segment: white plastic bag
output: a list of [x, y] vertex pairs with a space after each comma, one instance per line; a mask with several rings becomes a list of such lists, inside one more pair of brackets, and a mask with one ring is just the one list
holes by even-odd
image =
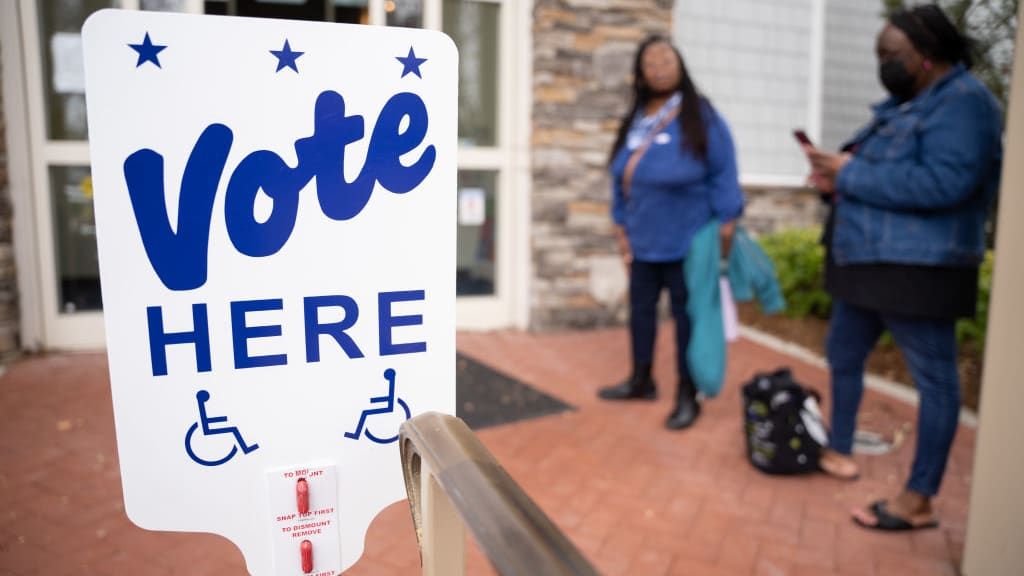
[[730, 285], [727, 278], [723, 276], [720, 279], [720, 299], [724, 332], [726, 342], [732, 342], [738, 339], [738, 316], [735, 302], [733, 298]]

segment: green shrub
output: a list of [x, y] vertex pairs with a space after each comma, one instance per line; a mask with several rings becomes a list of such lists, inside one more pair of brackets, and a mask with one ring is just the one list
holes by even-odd
[[[828, 320], [831, 309], [831, 298], [824, 288], [824, 248], [820, 243], [821, 231], [817, 228], [799, 229], [789, 229], [761, 236], [758, 241], [775, 266], [781, 290], [787, 302], [786, 316], [795, 317], [811, 316]], [[983, 350], [987, 323], [993, 264], [993, 253], [989, 250], [980, 268], [977, 310], [974, 318], [958, 320], [956, 327], [957, 343], [976, 346], [979, 351]], [[887, 332], [880, 341], [883, 346], [892, 344], [892, 337]]]
[[979, 274], [979, 284], [975, 318], [958, 320], [956, 327], [957, 343], [968, 343], [976, 347], [981, 352], [984, 348], [987, 324], [992, 277], [994, 255], [992, 251], [988, 251], [980, 267]]
[[793, 317], [811, 316], [828, 319], [831, 308], [831, 299], [824, 289], [824, 247], [820, 244], [821, 230], [814, 228], [789, 229], [761, 236], [758, 241], [775, 266], [781, 290], [787, 304], [786, 315]]

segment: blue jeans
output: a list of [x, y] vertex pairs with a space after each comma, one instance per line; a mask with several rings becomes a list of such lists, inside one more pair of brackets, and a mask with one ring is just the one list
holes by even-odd
[[684, 277], [682, 261], [660, 262], [654, 263], [634, 260], [631, 265], [630, 274], [630, 318], [631, 338], [634, 366], [652, 365], [657, 325], [657, 304], [662, 290], [667, 287], [670, 295], [672, 315], [675, 319], [678, 372], [680, 376], [687, 375], [686, 352], [690, 336], [690, 324], [686, 309], [688, 294]]
[[827, 355], [831, 370], [832, 392], [832, 431], [830, 447], [838, 453], [849, 455], [852, 450], [857, 414], [862, 396], [865, 360], [885, 328], [889, 330], [905, 358], [920, 396], [916, 450], [907, 489], [926, 496], [934, 496], [938, 491], [958, 424], [960, 401], [954, 320], [934, 320], [879, 313], [835, 300], [833, 304], [832, 316], [827, 344]]

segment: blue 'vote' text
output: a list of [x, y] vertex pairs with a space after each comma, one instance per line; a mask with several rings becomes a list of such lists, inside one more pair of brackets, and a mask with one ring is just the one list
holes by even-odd
[[[388, 100], [377, 119], [370, 137], [365, 162], [354, 182], [344, 178], [345, 146], [362, 139], [365, 131], [362, 115], [347, 116], [343, 97], [335, 91], [323, 91], [315, 102], [313, 135], [294, 141], [298, 164], [291, 168], [276, 153], [262, 149], [248, 154], [229, 177], [225, 198], [225, 219], [228, 236], [237, 251], [251, 257], [265, 257], [277, 253], [287, 242], [296, 223], [299, 193], [315, 177], [318, 202], [324, 215], [334, 220], [349, 220], [364, 209], [376, 184], [393, 193], [404, 194], [416, 188], [430, 173], [437, 157], [434, 145], [427, 145], [417, 159], [407, 166], [399, 159], [422, 144], [430, 121], [422, 98], [412, 93], [398, 93]], [[165, 201], [163, 156], [152, 149], [141, 149], [131, 154], [124, 163], [124, 174], [130, 198], [147, 257], [160, 280], [169, 290], [182, 291], [199, 288], [207, 281], [209, 240], [213, 205], [233, 140], [233, 130], [222, 124], [210, 124], [200, 135], [191, 152], [181, 180], [177, 226], [172, 228]], [[274, 201], [271, 213], [265, 221], [258, 221], [253, 210], [260, 189]]]

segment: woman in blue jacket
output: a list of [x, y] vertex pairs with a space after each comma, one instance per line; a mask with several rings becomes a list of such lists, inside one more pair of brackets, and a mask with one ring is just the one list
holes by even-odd
[[960, 403], [954, 320], [975, 315], [978, 269], [985, 250], [984, 229], [987, 214], [997, 188], [1001, 162], [1001, 112], [991, 93], [967, 71], [971, 63], [967, 43], [938, 7], [928, 4], [894, 14], [880, 34], [876, 45], [881, 83], [892, 96], [876, 107], [873, 120], [836, 155], [807, 147], [816, 186], [832, 196], [833, 211], [826, 229], [826, 284], [834, 300], [827, 350], [832, 382], [832, 438], [820, 464], [826, 472], [845, 478], [857, 477], [858, 465], [850, 456], [863, 383], [864, 361], [885, 329], [889, 330], [903, 353], [920, 394], [917, 445], [910, 476], [901, 494], [854, 511], [854, 520], [863, 526], [886, 530], [904, 530], [936, 526], [930, 500], [937, 493], [957, 427]]
[[668, 288], [675, 323], [678, 375], [677, 402], [665, 425], [671, 429], [682, 429], [692, 424], [699, 414], [695, 388], [686, 364], [686, 350], [691, 330], [686, 312], [687, 293], [682, 263], [694, 234], [714, 217], [723, 223], [723, 242], [731, 235], [733, 221], [742, 214], [743, 196], [738, 180], [735, 154], [729, 128], [707, 100], [699, 94], [678, 51], [663, 37], [651, 37], [640, 44], [634, 61], [633, 102], [623, 119], [609, 159], [613, 193], [611, 207], [617, 241], [630, 278], [630, 319], [633, 373], [623, 384], [603, 388], [598, 395], [606, 400], [655, 399], [657, 390], [651, 372], [656, 331], [656, 305], [662, 289]]

